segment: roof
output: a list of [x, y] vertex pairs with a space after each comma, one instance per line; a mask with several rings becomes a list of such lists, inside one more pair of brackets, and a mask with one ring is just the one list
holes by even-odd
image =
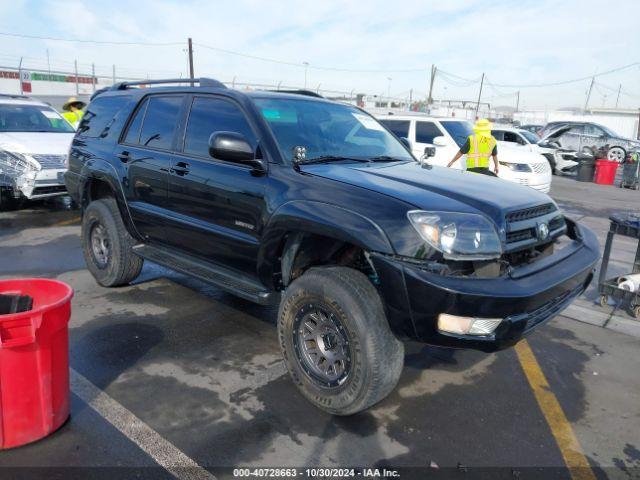
[[22, 95], [0, 94], [0, 104], [28, 105], [32, 105], [49, 106], [48, 104], [39, 100], [26, 96]]
[[426, 113], [415, 112], [412, 114], [387, 114], [373, 113], [374, 117], [380, 120], [413, 120], [418, 119], [418, 120], [441, 121], [469, 121], [465, 118], [453, 117], [440, 117], [426, 114]]

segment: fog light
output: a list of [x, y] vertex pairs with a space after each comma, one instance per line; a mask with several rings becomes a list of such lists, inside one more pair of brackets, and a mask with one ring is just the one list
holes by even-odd
[[487, 335], [492, 334], [503, 319], [498, 318], [483, 318], [465, 317], [446, 314], [440, 314], [438, 318], [438, 330], [450, 333], [470, 335]]

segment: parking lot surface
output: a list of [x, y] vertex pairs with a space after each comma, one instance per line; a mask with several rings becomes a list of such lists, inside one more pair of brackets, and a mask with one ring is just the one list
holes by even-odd
[[[447, 472], [460, 478], [480, 467], [487, 478], [640, 478], [640, 322], [621, 309], [597, 307], [595, 283], [570, 309], [533, 334], [516, 348], [492, 354], [407, 344], [404, 370], [398, 387], [388, 398], [364, 413], [345, 418], [333, 417], [308, 405], [290, 381], [282, 363], [275, 328], [277, 309], [254, 305], [195, 280], [149, 263], [132, 286], [114, 289], [100, 288], [85, 268], [80, 245], [79, 213], [61, 201], [28, 205], [21, 210], [0, 213], [0, 277], [54, 277], [69, 283], [75, 291], [70, 329], [70, 359], [72, 371], [72, 411], [70, 421], [50, 438], [0, 454], [0, 474], [66, 478], [90, 474], [107, 478], [232, 478], [232, 467], [277, 466], [410, 467], [402, 477], [426, 478], [429, 473]], [[637, 206], [638, 192], [554, 178], [551, 194], [567, 214], [594, 229], [604, 245], [609, 214]], [[636, 250], [632, 240], [619, 240], [612, 256], [611, 274], [624, 273]]]

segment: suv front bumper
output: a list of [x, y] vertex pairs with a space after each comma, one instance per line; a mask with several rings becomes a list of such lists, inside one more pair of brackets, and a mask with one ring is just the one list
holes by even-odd
[[64, 174], [67, 169], [45, 169], [35, 172], [29, 172], [21, 175], [16, 178], [14, 187], [16, 192], [18, 192], [28, 199], [37, 199], [63, 195], [67, 193], [66, 187], [64, 183]]
[[[427, 271], [418, 264], [393, 257], [372, 253], [372, 259], [380, 277], [383, 295], [388, 308], [392, 327], [397, 332], [401, 331], [421, 341], [435, 345], [493, 351], [512, 346], [524, 336], [557, 315], [587, 288], [593, 277], [594, 267], [600, 257], [599, 243], [594, 233], [584, 227], [567, 220], [568, 226], [574, 237], [569, 244], [555, 253], [532, 264], [515, 269], [509, 274], [495, 278], [488, 278], [445, 276]], [[459, 316], [485, 318], [502, 318], [502, 322], [491, 335], [482, 336], [453, 334], [439, 331], [437, 327], [438, 317], [442, 313]], [[412, 326], [406, 329], [408, 321]]]

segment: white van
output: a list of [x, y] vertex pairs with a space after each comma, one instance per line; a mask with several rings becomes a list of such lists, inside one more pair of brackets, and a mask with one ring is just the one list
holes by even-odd
[[[423, 114], [407, 114], [401, 115], [389, 114], [387, 115], [376, 115], [379, 121], [400, 138], [407, 138], [410, 142], [413, 154], [418, 158], [423, 157], [426, 147], [435, 147], [435, 156], [426, 160], [431, 164], [441, 166], [446, 166], [473, 132], [471, 123], [464, 119], [431, 117]], [[549, 193], [552, 175], [548, 160], [542, 155], [501, 142], [498, 146], [498, 157], [500, 164], [499, 177], [547, 193]], [[452, 166], [459, 169], [464, 169], [466, 164], [466, 155]]]

